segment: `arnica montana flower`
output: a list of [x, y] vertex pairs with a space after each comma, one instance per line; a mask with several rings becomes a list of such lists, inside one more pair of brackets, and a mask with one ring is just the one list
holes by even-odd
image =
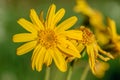
[[101, 61], [98, 61], [97, 59], [95, 66], [95, 76], [99, 78], [100, 78], [104, 77], [105, 73], [105, 70], [106, 72], [109, 68], [109, 64], [105, 62]]
[[32, 60], [32, 68], [34, 71], [35, 67], [37, 71], [41, 71], [42, 69], [42, 65], [45, 64], [47, 65], [45, 66], [50, 66], [50, 65], [52, 62], [53, 59], [56, 65], [59, 69], [59, 70], [63, 71], [63, 72], [67, 70], [67, 64], [65, 60], [66, 58], [74, 56], [73, 57], [79, 58], [81, 57], [78, 50], [76, 48], [68, 39], [69, 38], [77, 40], [81, 40], [82, 38], [82, 33], [81, 31], [71, 30], [67, 30], [70, 28], [76, 23], [77, 19], [78, 18], [74, 16], [67, 19], [61, 23], [58, 24], [59, 21], [61, 20], [65, 13], [65, 11], [62, 7], [59, 11], [55, 12], [56, 11], [56, 7], [53, 3], [49, 8], [48, 10], [46, 19], [44, 21], [43, 14], [43, 10], [40, 14], [40, 16], [37, 16], [37, 14], [34, 9], [31, 9], [30, 12], [30, 18], [32, 21], [32, 23], [23, 18], [19, 19], [18, 22], [21, 26], [29, 32], [30, 33], [23, 33], [17, 34], [13, 36], [13, 41], [16, 42], [27, 42], [18, 48], [17, 49], [17, 55], [22, 55], [34, 49], [31, 60]]
[[[103, 65], [99, 59], [104, 60], [102, 61], [107, 61], [114, 58], [111, 54], [101, 49], [99, 45], [97, 43], [94, 35], [90, 30], [89, 28], [84, 28], [86, 27], [82, 26], [80, 28], [80, 32], [81, 30], [83, 32], [82, 36], [83, 36], [82, 40], [76, 41], [79, 42], [75, 45], [77, 46], [79, 51], [81, 52], [85, 47], [87, 52], [87, 53], [89, 57], [89, 64], [92, 71], [94, 75], [98, 76], [99, 77], [103, 76], [105, 70], [109, 68], [106, 66], [107, 65], [105, 62], [105, 64], [106, 68], [105, 66], [103, 70], [101, 65]], [[103, 74], [97, 73], [101, 71], [98, 70], [98, 65], [101, 70]], [[106, 56], [108, 57], [103, 57]]]
[[77, 3], [75, 7], [74, 8], [75, 12], [81, 13], [89, 17], [89, 21], [92, 26], [101, 30], [104, 30], [105, 28], [105, 26], [103, 22], [103, 17], [101, 13], [96, 10], [92, 9], [87, 3], [86, 0], [76, 0], [76, 4]]
[[106, 37], [107, 32], [106, 34], [107, 30], [107, 29], [104, 23], [102, 14], [98, 11], [93, 9], [87, 4], [86, 0], [76, 0], [76, 6], [74, 8], [75, 12], [84, 14], [86, 16], [89, 18], [88, 20], [90, 24], [94, 29], [95, 34], [97, 39], [100, 44], [104, 45], [108, 43], [109, 41], [107, 35]]
[[[76, 2], [77, 4], [74, 9], [75, 9], [75, 11], [83, 14], [89, 17], [89, 22], [92, 27], [94, 27], [94, 32], [97, 39], [97, 42], [103, 46], [106, 45], [108, 45], [108, 46], [109, 48], [111, 47], [113, 55], [116, 57], [119, 55], [120, 55], [119, 52], [120, 54], [120, 36], [117, 34], [116, 29], [115, 22], [113, 20], [109, 19], [107, 20], [108, 24], [108, 26], [104, 24], [104, 22], [103, 17], [101, 13], [93, 9], [87, 4], [86, 0], [77, 0]], [[109, 46], [108, 44], [110, 44]]]
[[[119, 54], [120, 56], [120, 35], [118, 35], [116, 29], [116, 25], [114, 21], [112, 19], [108, 18], [107, 20], [108, 24], [108, 29], [109, 35], [108, 35], [110, 38], [110, 43], [109, 43], [111, 46], [112, 50], [114, 50], [114, 53], [113, 54], [116, 58]], [[109, 45], [108, 44], [108, 46], [109, 46]], [[116, 53], [117, 53], [117, 54], [116, 55]]]

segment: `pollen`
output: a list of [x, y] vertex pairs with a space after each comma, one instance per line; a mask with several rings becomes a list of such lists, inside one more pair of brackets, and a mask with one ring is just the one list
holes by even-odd
[[83, 45], [88, 45], [94, 42], [95, 40], [95, 38], [93, 34], [90, 30], [91, 29], [86, 28], [82, 26], [81, 28], [80, 26], [80, 30], [84, 33], [82, 34], [83, 38], [81, 41]]
[[52, 30], [46, 29], [48, 30], [41, 30], [38, 34], [38, 39], [39, 37], [38, 41], [39, 40], [38, 42], [43, 46], [47, 48], [48, 48], [56, 46], [57, 42], [57, 36], [53, 30]]

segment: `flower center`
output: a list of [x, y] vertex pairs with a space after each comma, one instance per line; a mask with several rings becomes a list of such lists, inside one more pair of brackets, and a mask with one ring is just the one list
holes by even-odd
[[57, 36], [56, 36], [54, 31], [52, 30], [48, 30], [50, 29], [46, 30], [41, 30], [38, 35], [39, 37], [39, 42], [41, 45], [46, 47], [47, 48], [53, 47], [56, 46], [57, 40]]
[[80, 29], [83, 33], [82, 37], [83, 35], [83, 39], [81, 40], [82, 44], [87, 45], [93, 43], [95, 40], [95, 38], [93, 34], [90, 30], [90, 29], [83, 27], [80, 28]]

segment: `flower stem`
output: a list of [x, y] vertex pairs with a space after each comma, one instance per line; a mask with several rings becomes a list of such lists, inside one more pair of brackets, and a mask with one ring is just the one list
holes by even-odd
[[85, 80], [89, 71], [89, 65], [86, 65], [86, 66], [80, 79], [81, 80]]
[[50, 67], [46, 67], [45, 79], [46, 80], [50, 80]]
[[71, 80], [72, 72], [73, 67], [71, 66], [70, 65], [68, 72], [68, 74], [66, 80]]

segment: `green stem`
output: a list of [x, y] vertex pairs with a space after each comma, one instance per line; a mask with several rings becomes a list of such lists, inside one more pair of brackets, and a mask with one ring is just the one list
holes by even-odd
[[68, 72], [68, 74], [66, 80], [71, 80], [72, 73], [75, 63], [77, 60], [76, 58], [75, 60], [71, 62]]
[[71, 66], [70, 65], [68, 72], [68, 74], [66, 80], [71, 80], [72, 72], [73, 67]]
[[50, 67], [46, 67], [45, 79], [46, 80], [50, 80]]
[[80, 79], [81, 80], [85, 80], [89, 71], [89, 65], [86, 65], [86, 66]]

